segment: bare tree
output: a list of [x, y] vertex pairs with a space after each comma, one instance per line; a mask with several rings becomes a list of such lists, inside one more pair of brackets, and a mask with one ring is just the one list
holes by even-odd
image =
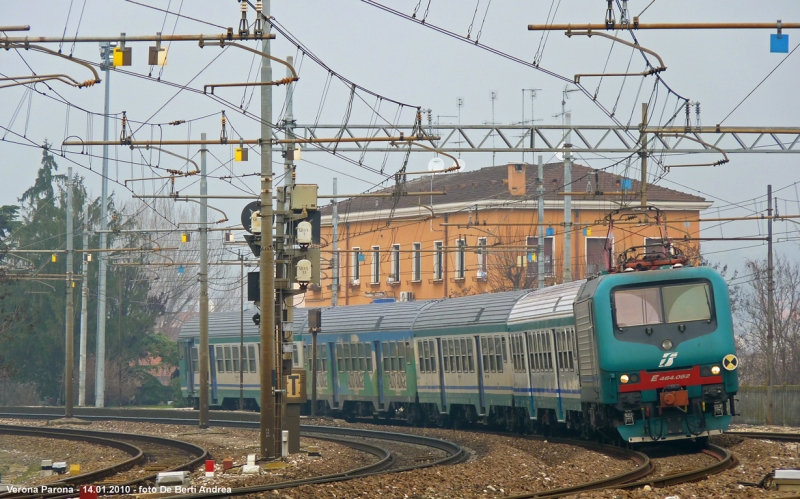
[[[171, 337], [176, 337], [183, 323], [198, 313], [199, 283], [200, 237], [195, 223], [199, 218], [199, 209], [193, 205], [181, 205], [171, 200], [156, 200], [148, 205], [134, 201], [122, 210], [135, 219], [134, 224], [138, 229], [173, 229], [168, 232], [138, 233], [139, 244], [155, 248], [179, 248], [142, 254], [137, 262], [142, 264], [139, 271], [141, 278], [151, 280], [150, 290], [152, 294], [162, 299], [165, 304], [166, 312], [157, 326], [159, 331]], [[238, 290], [240, 280], [235, 266], [209, 265], [209, 298], [214, 311], [233, 310], [238, 307]], [[232, 258], [225, 258], [222, 233], [214, 231], [208, 233], [208, 262], [215, 263]], [[186, 242], [181, 238], [186, 234]]]
[[[536, 286], [537, 280], [537, 271], [536, 262], [530, 262], [529, 252], [535, 254], [537, 248], [531, 247], [526, 250], [513, 251], [502, 246], [521, 246], [526, 244], [528, 234], [523, 227], [505, 227], [495, 236], [494, 240], [489, 243], [487, 259], [487, 281], [492, 292], [498, 292], [532, 288]], [[492, 246], [498, 246], [497, 251], [492, 251]]]
[[[774, 384], [800, 384], [800, 262], [790, 261], [785, 257], [777, 256], [775, 260], [774, 274], [774, 367], [775, 371]], [[743, 285], [738, 295], [736, 314], [744, 343], [745, 350], [741, 354], [743, 358], [741, 375], [743, 382], [756, 385], [765, 383], [767, 378], [766, 362], [767, 348], [767, 271], [766, 262], [748, 260], [747, 265], [750, 280]]]

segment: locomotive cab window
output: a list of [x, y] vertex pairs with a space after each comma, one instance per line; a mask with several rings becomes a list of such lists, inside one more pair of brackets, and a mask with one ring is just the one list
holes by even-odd
[[712, 298], [709, 284], [705, 282], [696, 282], [669, 286], [623, 289], [614, 291], [612, 304], [617, 328], [663, 324], [671, 324], [696, 321], [711, 321], [713, 316]]

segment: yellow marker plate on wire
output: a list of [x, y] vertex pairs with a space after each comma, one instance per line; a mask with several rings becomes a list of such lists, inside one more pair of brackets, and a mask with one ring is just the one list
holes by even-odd
[[731, 371], [735, 370], [738, 366], [738, 358], [732, 354], [728, 354], [723, 358], [722, 363], [725, 370]]

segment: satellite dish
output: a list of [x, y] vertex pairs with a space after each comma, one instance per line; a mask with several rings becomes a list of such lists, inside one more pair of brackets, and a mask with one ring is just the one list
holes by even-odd
[[428, 171], [431, 172], [436, 172], [436, 171], [440, 172], [445, 169], [444, 165], [444, 161], [438, 157], [433, 157], [428, 163]]
[[451, 168], [453, 168], [457, 167], [459, 169], [457, 170], [452, 170], [455, 171], [462, 170], [465, 168], [465, 164], [464, 160], [459, 158], [458, 160], [457, 158], [457, 162], [452, 165]]

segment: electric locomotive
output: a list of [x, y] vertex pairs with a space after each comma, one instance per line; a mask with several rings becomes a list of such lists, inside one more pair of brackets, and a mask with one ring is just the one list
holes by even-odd
[[[600, 435], [636, 442], [707, 437], [726, 430], [735, 411], [733, 398], [738, 388], [736, 356], [727, 284], [711, 267], [663, 267], [645, 272], [627, 271], [540, 289], [471, 296], [441, 300], [325, 308], [322, 312], [322, 330], [318, 335], [317, 365], [313, 369], [311, 345], [305, 314], [296, 313], [294, 366], [307, 369], [307, 378], [317, 384], [318, 413], [399, 418], [415, 424], [457, 425], [463, 422], [483, 422], [517, 430], [547, 431], [564, 426], [589, 436]], [[257, 327], [246, 325], [244, 348], [240, 349], [238, 314], [225, 313], [226, 320], [211, 320], [209, 354], [213, 404], [231, 408], [239, 394], [239, 369], [244, 369], [244, 405], [257, 406], [259, 360]], [[181, 380], [185, 395], [197, 399], [197, 324], [189, 322], [181, 333]]]

